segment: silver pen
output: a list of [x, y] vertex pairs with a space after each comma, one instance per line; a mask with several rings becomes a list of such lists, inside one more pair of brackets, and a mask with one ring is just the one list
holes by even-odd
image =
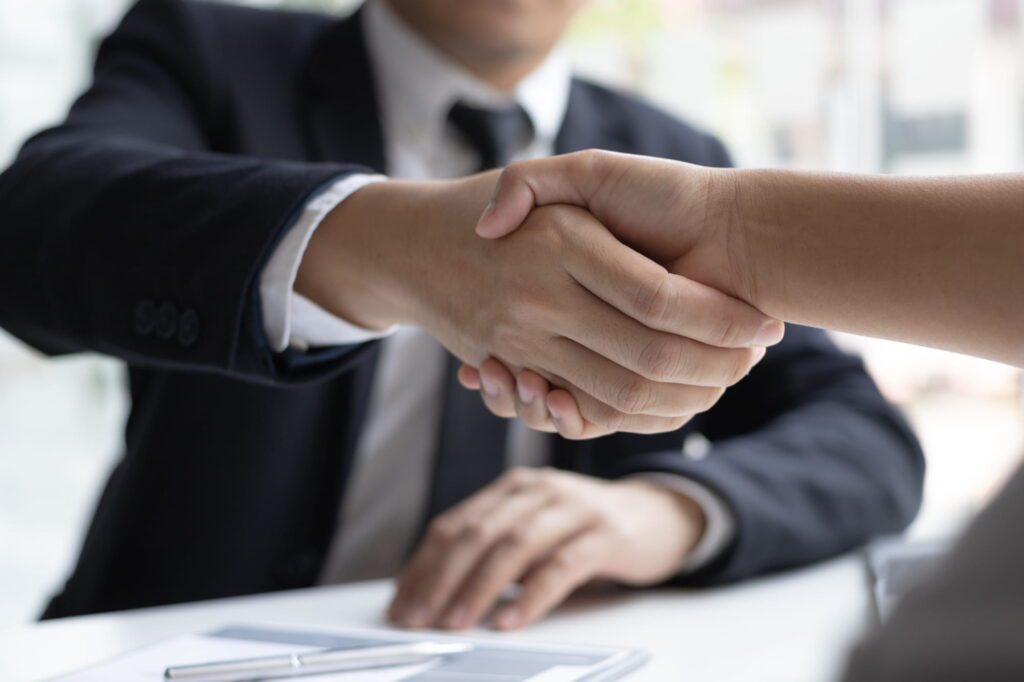
[[421, 663], [440, 656], [463, 653], [472, 650], [473, 644], [464, 643], [426, 642], [398, 644], [349, 649], [334, 649], [314, 651], [301, 654], [290, 654], [169, 667], [165, 670], [164, 678], [168, 680], [187, 680], [191, 682], [236, 682], [255, 679], [288, 677], [321, 673], [332, 673]]

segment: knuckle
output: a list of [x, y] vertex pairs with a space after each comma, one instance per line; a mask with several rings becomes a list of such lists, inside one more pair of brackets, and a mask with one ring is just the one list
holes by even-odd
[[579, 500], [578, 510], [582, 523], [586, 526], [592, 526], [600, 530], [602, 526], [614, 512], [605, 506], [593, 500]]
[[627, 415], [622, 412], [602, 403], [598, 403], [590, 410], [590, 414], [587, 416], [587, 420], [601, 428], [613, 431], [620, 431], [625, 424]]
[[601, 153], [598, 149], [588, 149], [577, 152], [577, 157], [581, 163], [592, 164], [599, 160]]
[[574, 248], [577, 242], [578, 224], [574, 219], [575, 213], [569, 207], [561, 205], [549, 205], [535, 210], [539, 212], [538, 219], [542, 222], [546, 229], [539, 232], [536, 247], [538, 253], [556, 254], [560, 260], [567, 250]]
[[556, 501], [560, 498], [562, 487], [560, 481], [556, 478], [552, 476], [541, 476], [537, 482], [537, 487], [546, 498]]
[[485, 543], [491, 534], [490, 524], [484, 519], [477, 518], [471, 520], [465, 524], [459, 536], [460, 541], [470, 545], [477, 545]]
[[629, 424], [628, 415], [619, 411], [613, 410], [608, 410], [607, 415], [604, 421], [605, 427], [613, 431], [621, 431], [627, 428]]
[[[590, 149], [575, 152], [567, 156], [566, 160], [571, 164], [573, 170], [579, 174], [589, 174], [593, 169], [598, 161], [598, 156], [596, 150]], [[581, 176], [586, 178], [586, 175]]]
[[432, 542], [444, 545], [450, 545], [455, 541], [459, 534], [457, 525], [447, 518], [441, 517], [430, 523], [427, 532], [428, 539]]
[[556, 233], [569, 227], [566, 207], [556, 204], [549, 204], [539, 206], [533, 209], [528, 219], [531, 223], [535, 223], [548, 229], [546, 230], [538, 230], [538, 232], [554, 232]]
[[516, 416], [515, 409], [510, 400], [506, 397], [501, 396], [493, 397], [486, 395], [482, 395], [482, 401], [487, 409], [493, 414], [498, 417], [505, 418], [511, 418]]
[[533, 470], [532, 471], [537, 481], [549, 489], [553, 490], [560, 489], [564, 485], [565, 472], [551, 465], [547, 465]]
[[571, 575], [578, 563], [572, 551], [567, 549], [563, 549], [552, 554], [548, 566], [551, 573], [560, 576], [566, 576]]
[[512, 352], [519, 352], [522, 341], [521, 331], [508, 316], [508, 311], [502, 305], [502, 312], [495, 315], [485, 323], [490, 330], [488, 339], [490, 348], [498, 349], [506, 355]]
[[517, 554], [529, 547], [532, 540], [532, 532], [527, 526], [518, 526], [508, 532], [502, 540], [500, 544], [503, 552], [511, 554]]
[[543, 344], [549, 339], [538, 329], [539, 325], [537, 312], [527, 312], [528, 305], [521, 302], [507, 307], [500, 320], [493, 323], [491, 335], [493, 341], [491, 347], [510, 362], [518, 362], [531, 358], [543, 357]]
[[671, 368], [674, 359], [670, 347], [663, 336], [655, 336], [640, 347], [640, 354], [636, 361], [642, 375], [654, 379], [665, 379]]
[[618, 389], [615, 398], [615, 406], [618, 410], [627, 414], [639, 414], [650, 408], [654, 395], [652, 383], [640, 377], [635, 377], [624, 381]]
[[573, 154], [573, 161], [576, 165], [577, 172], [585, 174], [583, 177], [591, 175], [603, 162], [609, 156], [608, 152], [597, 149], [587, 149]]
[[641, 349], [637, 360], [641, 374], [655, 380], [669, 380], [675, 378], [682, 362], [682, 355], [677, 344], [672, 340], [661, 335], [657, 335], [645, 344]]
[[548, 484], [554, 481], [560, 476], [561, 472], [553, 466], [548, 465], [534, 469], [526, 469], [542, 483]]
[[741, 340], [741, 336], [743, 332], [743, 327], [734, 317], [726, 313], [721, 313], [716, 315], [710, 323], [710, 332], [709, 330], [710, 344], [722, 347], [732, 347], [738, 345]]
[[508, 471], [503, 477], [511, 486], [516, 488], [528, 486], [533, 483], [536, 477], [536, 473], [530, 469], [525, 467], [517, 467]]
[[505, 313], [512, 330], [522, 330], [522, 328], [534, 326], [538, 312], [544, 306], [544, 302], [538, 298], [536, 294], [529, 290], [519, 290], [513, 295], [506, 297], [504, 304]]
[[634, 299], [634, 308], [641, 322], [649, 326], [655, 326], [661, 324], [669, 312], [671, 305], [667, 276], [646, 278], [638, 287]]
[[521, 162], [509, 164], [502, 172], [499, 177], [499, 183], [503, 186], [513, 186], [521, 183], [525, 181], [527, 176], [525, 164]]

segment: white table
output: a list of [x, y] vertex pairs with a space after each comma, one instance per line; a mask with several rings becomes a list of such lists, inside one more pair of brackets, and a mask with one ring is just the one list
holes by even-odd
[[[702, 591], [660, 590], [577, 597], [543, 622], [513, 636], [539, 641], [620, 645], [644, 648], [653, 654], [649, 664], [628, 679], [637, 681], [726, 682], [824, 682], [835, 678], [851, 642], [867, 621], [870, 613], [863, 565], [858, 557], [850, 556], [811, 568], [728, 587]], [[382, 612], [391, 594], [391, 584], [381, 581], [75, 618], [21, 626], [0, 631], [0, 681], [13, 682], [45, 678], [83, 667], [173, 635], [213, 628], [224, 624], [250, 621], [339, 626], [383, 627]]]

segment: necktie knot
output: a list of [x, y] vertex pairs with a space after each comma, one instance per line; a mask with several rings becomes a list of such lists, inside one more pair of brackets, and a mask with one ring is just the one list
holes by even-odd
[[528, 143], [533, 134], [533, 126], [525, 110], [519, 104], [500, 109], [486, 109], [474, 107], [458, 101], [450, 110], [448, 119], [451, 124], [478, 155], [480, 160], [480, 171], [507, 165], [516, 151], [520, 149]]

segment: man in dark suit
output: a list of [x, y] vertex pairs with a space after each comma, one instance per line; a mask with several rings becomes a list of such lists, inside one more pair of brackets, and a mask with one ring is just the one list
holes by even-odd
[[[499, 244], [473, 238], [472, 227], [494, 188], [494, 175], [432, 183], [526, 157], [599, 147], [722, 167], [730, 162], [721, 143], [628, 96], [571, 77], [555, 44], [579, 4], [375, 0], [346, 20], [179, 0], [141, 0], [99, 51], [93, 84], [61, 125], [32, 138], [0, 180], [0, 324], [44, 353], [96, 350], [128, 361], [132, 402], [124, 456], [108, 480], [73, 573], [44, 616], [56, 617], [392, 575], [431, 529], [390, 613], [401, 624], [466, 627], [482, 617], [507, 582], [528, 581], [550, 556], [568, 574], [547, 573], [528, 615], [505, 611], [498, 624], [520, 625], [554, 605], [573, 586], [595, 576], [633, 584], [715, 584], [821, 560], [909, 524], [920, 502], [923, 457], [905, 422], [880, 396], [858, 359], [839, 352], [820, 332], [796, 327], [718, 404], [684, 424], [678, 415], [703, 410], [755, 362], [776, 333], [746, 311], [734, 310], [743, 339], [705, 338], [705, 344], [647, 329], [588, 296], [600, 279], [658, 268], [612, 240], [594, 239], [588, 214], [565, 207], [537, 214], [545, 229], [526, 229]], [[456, 380], [457, 363], [437, 342], [476, 363], [491, 352], [515, 365], [539, 366], [585, 390], [576, 394], [589, 422], [637, 432], [583, 441], [532, 433], [491, 416]], [[693, 306], [692, 325], [713, 306]], [[555, 470], [501, 472], [546, 464]], [[415, 181], [381, 180], [375, 171]]]

